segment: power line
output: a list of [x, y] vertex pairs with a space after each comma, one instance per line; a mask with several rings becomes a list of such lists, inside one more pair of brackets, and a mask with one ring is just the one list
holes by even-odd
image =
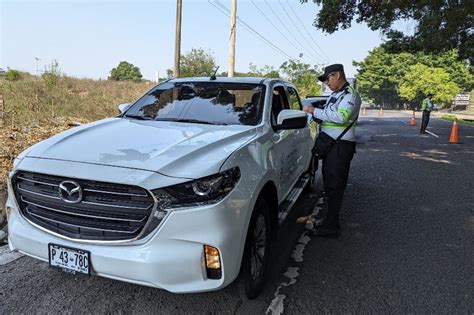
[[[307, 39], [306, 38], [300, 30], [299, 28], [287, 12], [283, 6], [281, 2], [281, 0], [278, 0], [280, 6], [285, 14], [298, 32], [303, 40], [307, 43]], [[325, 59], [323, 56], [316, 51], [314, 51], [314, 52], [318, 54], [319, 55], [315, 58], [318, 59]], [[313, 49], [311, 47], [310, 51], [313, 52]], [[315, 57], [315, 55], [312, 56]]]
[[319, 49], [326, 59], [327, 61], [332, 62], [331, 58], [329, 58], [323, 50], [317, 43], [311, 35], [311, 34], [306, 27], [301, 21], [301, 20], [297, 14], [293, 9], [288, 1], [289, 0], [286, 0], [287, 3], [290, 8], [296, 17], [296, 20], [301, 24], [308, 35], [309, 37], [317, 48]]
[[[242, 27], [243, 25], [248, 31], [252, 33], [267, 44], [267, 45], [275, 50], [289, 59], [293, 60], [295, 58], [293, 58], [284, 51], [267, 39], [265, 37], [255, 30], [241, 19], [237, 16], [237, 20], [242, 23]], [[216, 3], [211, 2], [211, 0], [208, 0], [209, 3], [215, 7], [224, 14], [230, 17], [230, 13], [228, 9], [216, 0]]]
[[263, 11], [258, 7], [254, 1], [255, 0], [251, 0], [252, 3], [257, 9], [270, 23], [290, 44], [295, 47], [299, 46], [297, 45], [296, 45], [281, 31], [277, 25], [273, 23], [270, 18], [266, 15], [264, 11]]
[[[319, 53], [314, 47], [311, 47], [310, 42], [306, 37], [300, 30], [300, 29], [293, 20], [294, 19], [290, 16], [280, 0], [278, 0], [279, 4], [281, 8], [292, 24], [298, 32], [302, 38], [304, 38], [305, 43], [308, 43], [311, 48], [311, 51], [317, 54], [318, 56], [318, 58], [320, 58], [328, 60], [328, 58]], [[298, 17], [292, 8], [291, 5], [289, 5], [297, 20], [302, 24]], [[310, 38], [311, 40], [311, 35]]]
[[[238, 16], [237, 15], [237, 20], [242, 23], [243, 26], [247, 28], [250, 32], [252, 32], [260, 38], [265, 42], [266, 42], [274, 48], [276, 49], [290, 59], [294, 59], [284, 51], [274, 44], [264, 36], [262, 35], [242, 19]], [[226, 11], [226, 14], [230, 14], [229, 9], [227, 9], [224, 5], [219, 2], [219, 0], [215, 0], [216, 4], [219, 5], [222, 9]]]
[[304, 50], [315, 59], [319, 59], [319, 57], [317, 57], [311, 53], [311, 51], [306, 50], [305, 46], [301, 43], [293, 33], [287, 28], [286, 23], [282, 21], [280, 17], [276, 13], [268, 3], [267, 0], [265, 0], [266, 5], [267, 5], [270, 10], [276, 17], [279, 21], [281, 24], [286, 30], [293, 38], [298, 44]]

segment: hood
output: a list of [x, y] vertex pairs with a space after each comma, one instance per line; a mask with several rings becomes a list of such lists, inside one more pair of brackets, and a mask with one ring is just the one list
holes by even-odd
[[231, 153], [250, 140], [256, 135], [256, 128], [252, 126], [226, 125], [206, 125], [186, 123], [132, 120], [120, 118], [110, 118], [71, 129], [37, 144], [28, 151], [26, 157], [62, 160], [148, 170], [174, 177], [197, 178], [217, 173], [223, 163]]

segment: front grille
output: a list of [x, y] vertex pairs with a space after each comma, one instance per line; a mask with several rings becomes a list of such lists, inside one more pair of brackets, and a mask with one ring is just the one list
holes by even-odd
[[[21, 171], [14, 175], [12, 182], [21, 213], [30, 221], [48, 230], [70, 238], [85, 240], [105, 240], [109, 241], [134, 239], [141, 233], [151, 214], [154, 204], [154, 200], [145, 189], [134, 186], [101, 182], [79, 179], [75, 179]], [[78, 197], [78, 193], [72, 193], [72, 199], [79, 199], [71, 202], [70, 197], [64, 190], [60, 191], [60, 183], [68, 185], [78, 184], [82, 190], [82, 196]]]

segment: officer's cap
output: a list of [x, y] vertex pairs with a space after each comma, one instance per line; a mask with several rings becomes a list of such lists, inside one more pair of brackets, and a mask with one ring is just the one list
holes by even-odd
[[318, 76], [318, 80], [322, 82], [325, 82], [328, 75], [333, 72], [344, 72], [344, 69], [342, 64], [333, 64], [324, 68], [324, 72], [322, 75]]

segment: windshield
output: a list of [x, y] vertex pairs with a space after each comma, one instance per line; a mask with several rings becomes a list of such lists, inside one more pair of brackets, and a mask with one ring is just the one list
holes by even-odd
[[146, 120], [169, 121], [224, 125], [230, 124], [241, 125], [257, 125], [261, 119], [263, 108], [264, 85], [257, 84], [237, 83], [202, 82], [184, 82], [177, 83], [167, 82], [157, 86], [141, 98], [125, 113], [124, 117]]

